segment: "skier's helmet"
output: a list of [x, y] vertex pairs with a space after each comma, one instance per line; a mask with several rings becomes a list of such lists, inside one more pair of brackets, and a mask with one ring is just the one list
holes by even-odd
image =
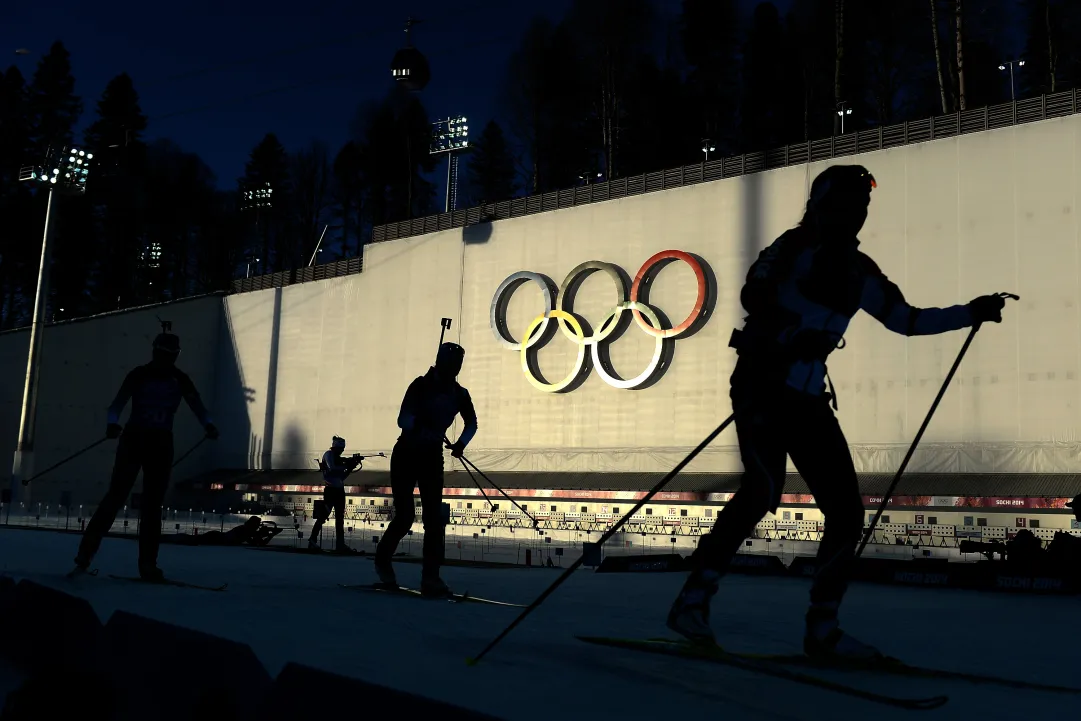
[[337, 451], [344, 451], [346, 446], [346, 442], [344, 438], [337, 436], [333, 436], [332, 442], [331, 449]]
[[438, 372], [445, 377], [451, 379], [456, 378], [460, 371], [464, 362], [465, 350], [460, 345], [449, 342], [444, 342], [439, 348], [435, 366]]
[[152, 347], [152, 357], [154, 361], [171, 364], [175, 363], [181, 351], [180, 341], [178, 336], [169, 332], [163, 332], [154, 339]]
[[866, 212], [871, 200], [871, 190], [878, 187], [875, 177], [862, 165], [831, 165], [816, 177], [811, 185], [811, 195], [808, 199], [808, 215], [817, 214], [840, 214]]

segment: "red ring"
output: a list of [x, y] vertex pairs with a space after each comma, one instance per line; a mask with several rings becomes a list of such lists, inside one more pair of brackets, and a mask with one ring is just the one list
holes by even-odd
[[647, 260], [640, 269], [634, 279], [629, 296], [630, 302], [639, 302], [638, 294], [641, 283], [645, 276], [659, 260], [671, 259], [684, 261], [691, 267], [695, 274], [698, 286], [698, 294], [695, 304], [690, 313], [679, 325], [667, 330], [654, 328], [647, 323], [638, 310], [631, 310], [636, 322], [647, 333], [656, 337], [667, 338], [676, 338], [692, 326], [701, 313], [708, 295], [708, 288], [705, 274], [700, 264], [692, 255], [683, 251], [675, 250], [666, 250], [657, 253]]

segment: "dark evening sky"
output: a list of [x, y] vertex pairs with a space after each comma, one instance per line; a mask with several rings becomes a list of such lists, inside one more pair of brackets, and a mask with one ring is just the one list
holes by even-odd
[[[289, 150], [317, 139], [325, 141], [333, 152], [347, 139], [350, 123], [360, 102], [379, 99], [391, 84], [389, 67], [394, 51], [404, 43], [403, 22], [409, 13], [425, 21], [414, 29], [414, 42], [432, 62], [433, 80], [421, 96], [432, 118], [460, 113], [477, 120], [475, 130], [498, 113], [504, 66], [532, 17], [541, 14], [558, 21], [571, 0], [549, 0], [527, 3], [486, 0], [383, 2], [236, 0], [158, 5], [122, 0], [104, 3], [60, 0], [48, 3], [10, 3], [0, 24], [0, 46], [7, 55], [2, 66], [14, 61], [29, 79], [41, 54], [58, 38], [71, 52], [77, 92], [86, 104], [79, 131], [93, 120], [95, 104], [109, 79], [122, 71], [131, 74], [150, 122], [146, 138], [167, 137], [201, 156], [217, 174], [219, 187], [234, 188], [249, 152], [267, 131], [276, 133]], [[29, 48], [30, 55], [15, 56], [16, 48]]]

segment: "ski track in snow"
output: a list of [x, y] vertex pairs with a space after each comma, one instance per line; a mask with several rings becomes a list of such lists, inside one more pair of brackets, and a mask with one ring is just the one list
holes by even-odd
[[[806, 686], [713, 664], [593, 646], [574, 640], [574, 634], [637, 637], [672, 636], [663, 625], [667, 611], [684, 578], [683, 574], [597, 574], [581, 569], [475, 667], [465, 665], [522, 610], [475, 604], [451, 604], [339, 589], [336, 584], [375, 582], [371, 561], [364, 558], [337, 558], [219, 548], [162, 545], [159, 564], [173, 579], [205, 584], [229, 583], [226, 593], [125, 583], [105, 575], [135, 573], [137, 543], [107, 538], [94, 562], [101, 576], [67, 581], [79, 536], [5, 529], [0, 530], [0, 572], [46, 584], [89, 599], [104, 623], [117, 608], [250, 644], [272, 676], [292, 661], [437, 698], [509, 719], [640, 719], [689, 713], [699, 718], [756, 719], [955, 719], [1072, 718], [1080, 697], [949, 681], [903, 679], [867, 673], [814, 671], [818, 675], [874, 691], [909, 697], [949, 694], [950, 702], [938, 710], [919, 712], [893, 709]], [[911, 663], [1067, 685], [1081, 685], [1072, 634], [1081, 606], [1076, 597], [1013, 595], [854, 584], [842, 609], [842, 623], [850, 632]], [[733, 651], [798, 652], [809, 583], [804, 579], [758, 578], [734, 574], [726, 578], [713, 603], [713, 626], [720, 642]], [[494, 599], [529, 604], [562, 570], [444, 568], [443, 576], [454, 590]], [[419, 564], [396, 564], [401, 584], [419, 585]], [[0, 664], [0, 695], [11, 688], [11, 668]]]

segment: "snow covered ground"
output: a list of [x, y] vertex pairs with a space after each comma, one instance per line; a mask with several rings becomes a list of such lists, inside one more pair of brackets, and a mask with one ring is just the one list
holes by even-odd
[[[700, 718], [775, 719], [959, 718], [998, 719], [1075, 718], [1080, 697], [948, 681], [903, 679], [868, 673], [815, 672], [871, 690], [907, 696], [950, 695], [950, 704], [929, 713], [896, 710], [813, 688], [713, 664], [591, 646], [574, 640], [574, 634], [643, 637], [666, 635], [664, 615], [683, 578], [682, 574], [597, 574], [580, 570], [475, 668], [464, 664], [515, 618], [520, 609], [439, 602], [343, 590], [336, 584], [374, 581], [374, 572], [368, 559], [283, 554], [236, 548], [162, 547], [160, 565], [174, 578], [202, 583], [230, 583], [227, 593], [130, 584], [105, 578], [106, 573], [135, 573], [137, 543], [106, 538], [96, 562], [103, 576], [65, 581], [79, 539], [76, 535], [4, 529], [0, 531], [0, 572], [52, 585], [89, 599], [103, 621], [117, 608], [248, 643], [274, 676], [289, 660], [454, 702], [508, 719], [668, 718], [675, 712]], [[842, 614], [848, 630], [913, 663], [1075, 686], [1081, 685], [1076, 632], [1081, 606], [1077, 597], [1044, 597], [855, 584]], [[753, 577], [733, 574], [713, 601], [714, 629], [731, 650], [791, 653], [799, 648], [808, 581], [795, 578]], [[558, 569], [498, 569], [446, 568], [443, 574], [453, 588], [500, 600], [529, 603], [562, 572]], [[403, 584], [419, 583], [419, 564], [399, 564], [398, 575]], [[0, 678], [0, 694], [9, 689], [11, 678]]]

